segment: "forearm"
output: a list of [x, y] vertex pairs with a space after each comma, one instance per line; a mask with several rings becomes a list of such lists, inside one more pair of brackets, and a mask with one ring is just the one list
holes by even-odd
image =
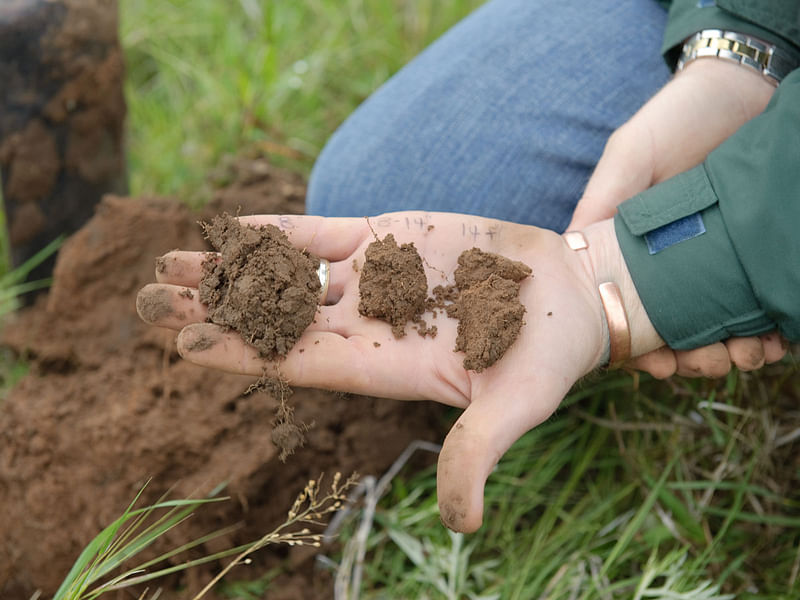
[[670, 347], [686, 350], [734, 336], [756, 335], [776, 328], [789, 340], [800, 337], [800, 319], [796, 299], [800, 284], [796, 263], [800, 250], [794, 231], [800, 218], [800, 205], [796, 202], [800, 188], [795, 159], [800, 153], [800, 72], [796, 71], [783, 82], [768, 109], [737, 132], [707, 159], [701, 166], [658, 185], [621, 205], [616, 220], [618, 241], [645, 308], [655, 326]]

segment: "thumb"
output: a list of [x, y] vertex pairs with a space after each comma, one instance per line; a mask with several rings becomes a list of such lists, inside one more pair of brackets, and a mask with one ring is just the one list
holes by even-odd
[[[473, 532], [480, 528], [483, 518], [483, 499], [485, 482], [495, 465], [512, 444], [525, 433], [548, 418], [553, 412], [565, 394], [566, 390], [546, 401], [522, 397], [518, 388], [506, 394], [494, 388], [491, 398], [474, 399], [448, 433], [439, 456], [437, 472], [437, 489], [440, 517], [444, 525], [457, 532]], [[525, 389], [536, 389], [533, 385]]]
[[608, 141], [601, 157], [586, 187], [582, 197], [578, 202], [567, 230], [580, 230], [591, 224], [611, 217], [615, 214], [618, 205], [634, 195], [647, 189], [652, 183], [654, 166], [650, 141], [651, 135], [645, 126], [634, 120], [629, 122], [615, 132]]

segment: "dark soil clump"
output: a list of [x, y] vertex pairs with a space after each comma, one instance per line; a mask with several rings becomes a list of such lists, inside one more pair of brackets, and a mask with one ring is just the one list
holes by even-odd
[[462, 253], [457, 261], [459, 265], [454, 274], [456, 285], [443, 288], [438, 287], [434, 294], [439, 298], [452, 299], [457, 289], [459, 293], [454, 302], [446, 307], [448, 316], [459, 320], [455, 350], [466, 354], [463, 364], [465, 369], [481, 372], [499, 360], [516, 340], [522, 327], [525, 308], [519, 300], [520, 282], [531, 274], [531, 269], [522, 263], [474, 248]]
[[358, 309], [361, 315], [380, 319], [390, 324], [394, 335], [398, 339], [405, 336], [406, 323], [410, 321], [417, 324], [420, 335], [435, 334], [435, 328], [428, 328], [421, 318], [426, 309], [427, 283], [422, 260], [413, 243], [409, 243], [398, 246], [392, 234], [387, 234], [383, 240], [376, 240], [367, 247], [365, 254], [366, 260], [361, 272], [359, 283], [360, 301]]
[[199, 285], [199, 298], [208, 308], [209, 321], [234, 329], [250, 344], [258, 350], [260, 356], [270, 361], [285, 357], [312, 321], [317, 310], [320, 284], [316, 270], [319, 263], [292, 246], [284, 233], [271, 224], [259, 229], [242, 225], [230, 215], [216, 216], [205, 228], [207, 238], [214, 248], [220, 252], [220, 260], [211, 257], [203, 263], [204, 276]]

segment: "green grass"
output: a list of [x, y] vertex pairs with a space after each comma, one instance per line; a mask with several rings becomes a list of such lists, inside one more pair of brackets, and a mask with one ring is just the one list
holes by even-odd
[[306, 173], [331, 132], [367, 95], [454, 22], [481, 3], [477, 0], [297, 0], [278, 2], [251, 0], [121, 0], [122, 39], [125, 46], [128, 71], [130, 181], [132, 194], [180, 194], [195, 204], [207, 196], [206, 177], [225, 154], [265, 153]]
[[477, 534], [455, 537], [438, 524], [433, 469], [399, 479], [381, 504], [369, 540], [363, 598], [500, 598], [504, 599], [707, 598], [791, 598], [800, 594], [797, 578], [800, 529], [800, 498], [797, 494], [798, 470], [789, 444], [781, 444], [781, 437], [797, 426], [797, 415], [783, 424], [777, 418], [797, 401], [796, 368], [788, 365], [758, 377], [735, 373], [720, 383], [676, 381], [678, 388], [649, 380], [635, 390], [629, 376], [608, 377], [574, 393], [555, 416], [514, 445], [488, 480], [485, 525]]

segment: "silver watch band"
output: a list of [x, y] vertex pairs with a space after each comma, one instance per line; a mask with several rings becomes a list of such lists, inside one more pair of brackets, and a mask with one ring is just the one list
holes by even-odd
[[709, 29], [700, 31], [691, 37], [684, 43], [681, 55], [677, 65], [677, 70], [681, 70], [688, 63], [698, 58], [707, 57], [716, 57], [732, 61], [759, 72], [776, 87], [785, 76], [800, 65], [800, 61], [784, 50], [773, 44], [751, 36], [726, 30]]

